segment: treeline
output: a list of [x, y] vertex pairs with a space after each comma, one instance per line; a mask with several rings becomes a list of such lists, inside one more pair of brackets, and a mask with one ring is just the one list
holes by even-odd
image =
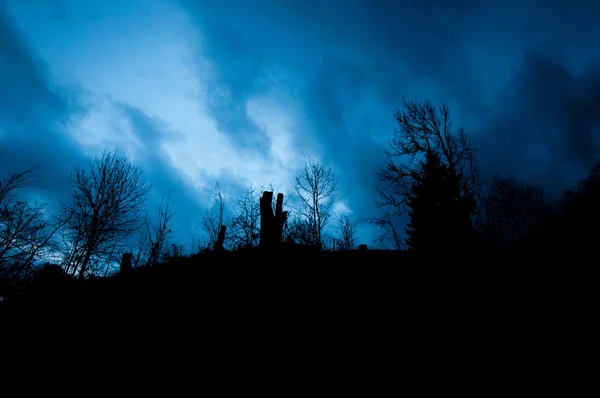
[[[436, 106], [430, 102], [404, 101], [402, 108], [395, 112], [397, 128], [386, 152], [386, 162], [378, 174], [383, 184], [379, 190], [379, 202], [380, 216], [370, 221], [383, 228], [382, 240], [390, 242], [397, 249], [408, 249], [424, 255], [434, 254], [439, 256], [466, 257], [471, 253], [484, 251], [491, 259], [496, 254], [508, 253], [514, 256], [532, 254], [539, 258], [570, 258], [588, 255], [593, 252], [593, 243], [598, 237], [595, 227], [599, 222], [600, 176], [600, 163], [596, 164], [587, 176], [573, 187], [568, 187], [560, 198], [548, 201], [541, 188], [519, 180], [512, 176], [496, 175], [484, 184], [480, 180], [477, 170], [476, 149], [468, 133], [461, 129], [453, 130], [449, 109], [444, 105]], [[405, 219], [406, 223], [398, 223], [398, 219]], [[518, 262], [523, 258], [513, 257]]]
[[[141, 171], [124, 154], [106, 151], [99, 157], [92, 160], [87, 168], [77, 166], [68, 178], [74, 191], [68, 201], [60, 201], [59, 208], [50, 211], [47, 206], [29, 203], [18, 195], [19, 191], [32, 185], [36, 167], [0, 179], [0, 279], [5, 282], [25, 279], [43, 264], [57, 264], [66, 274], [81, 279], [91, 276], [107, 276], [120, 263], [123, 253], [131, 253], [130, 259], [133, 267], [150, 266], [189, 254], [222, 250], [237, 250], [257, 247], [260, 242], [261, 216], [259, 191], [251, 185], [229, 204], [218, 182], [212, 192], [215, 203], [200, 221], [204, 231], [204, 237], [199, 237], [194, 252], [186, 253], [183, 246], [172, 241], [173, 221], [176, 211], [169, 192], [165, 192], [157, 208], [152, 211], [146, 211], [147, 197], [151, 187], [144, 179]], [[356, 225], [349, 213], [333, 214], [333, 204], [338, 188], [331, 167], [308, 158], [301, 172], [294, 179], [294, 197], [298, 205], [286, 210], [278, 240], [285, 243], [309, 245], [319, 249], [326, 248], [326, 239], [335, 250], [350, 250], [356, 247]], [[325, 227], [334, 222], [339, 232], [335, 237], [324, 234]], [[270, 207], [275, 208], [274, 198]], [[225, 211], [230, 204], [233, 209]], [[273, 191], [272, 185], [266, 189]]]
[[[383, 156], [384, 161], [378, 173], [381, 184], [378, 189], [378, 216], [367, 220], [382, 229], [378, 242], [383, 247], [420, 253], [465, 253], [478, 248], [492, 252], [512, 250], [584, 250], [593, 246], [600, 214], [597, 203], [600, 196], [600, 165], [594, 167], [589, 175], [574, 187], [567, 189], [559, 202], [549, 204], [541, 189], [509, 176], [495, 176], [491, 182], [482, 185], [477, 170], [476, 149], [468, 133], [462, 129], [453, 129], [448, 107], [425, 101], [404, 101], [402, 107], [395, 112], [397, 127]], [[28, 202], [18, 193], [32, 184], [36, 168], [11, 174], [0, 179], [0, 280], [11, 281], [27, 278], [42, 264], [55, 263], [67, 274], [80, 278], [107, 275], [125, 252], [132, 252], [132, 265], [136, 267], [152, 265], [185, 255], [184, 248], [171, 240], [175, 210], [170, 194], [166, 192], [157, 208], [151, 212], [146, 211], [146, 200], [151, 187], [144, 179], [142, 173], [126, 156], [116, 152], [105, 152], [86, 167], [75, 167], [69, 178], [73, 191], [71, 197], [54, 209]], [[311, 246], [319, 250], [352, 250], [356, 248], [356, 220], [352, 213], [337, 214], [332, 210], [339, 187], [331, 167], [325, 163], [308, 158], [300, 173], [293, 179], [294, 191], [284, 201], [285, 215], [281, 237], [282, 242]], [[198, 242], [195, 252], [248, 249], [259, 246], [261, 217], [260, 200], [262, 191], [277, 191], [273, 185], [259, 189], [250, 185], [242, 195], [228, 202], [218, 182], [212, 192], [215, 204], [200, 221], [206, 233]], [[288, 200], [291, 195], [296, 202], [293, 206]], [[326, 230], [336, 231], [332, 237]]]

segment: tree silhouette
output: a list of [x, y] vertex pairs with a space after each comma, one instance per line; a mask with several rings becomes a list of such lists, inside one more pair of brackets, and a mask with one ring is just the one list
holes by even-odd
[[337, 229], [338, 235], [334, 240], [337, 250], [352, 250], [356, 248], [357, 239], [356, 236], [356, 223], [352, 219], [352, 217], [349, 212], [344, 212], [336, 217], [337, 225]]
[[298, 213], [306, 222], [310, 229], [311, 241], [319, 247], [323, 247], [323, 242], [322, 231], [329, 222], [331, 218], [332, 212], [333, 200], [337, 191], [337, 181], [332, 171], [331, 167], [327, 167], [322, 163], [312, 159], [307, 159], [301, 173], [295, 177], [295, 191], [301, 203]]
[[259, 201], [260, 221], [259, 242], [259, 246], [264, 249], [270, 250], [279, 246], [283, 239], [283, 234], [285, 226], [288, 220], [288, 211], [283, 211], [284, 201], [284, 193], [278, 193], [275, 201], [275, 205], [273, 208], [273, 191], [264, 191]]
[[248, 248], [255, 247], [259, 244], [260, 228], [260, 210], [259, 197], [258, 192], [251, 184], [239, 197], [234, 200], [233, 205], [233, 215], [231, 219], [231, 226], [229, 234], [231, 242], [235, 248]]
[[120, 251], [120, 247], [130, 236], [135, 231], [142, 226], [144, 218], [142, 210], [150, 187], [143, 179], [141, 170], [134, 166], [125, 155], [114, 152], [105, 151], [91, 162], [88, 170], [77, 167], [70, 176], [70, 182], [74, 189], [72, 200], [68, 203], [61, 205], [64, 218], [68, 248], [64, 261], [65, 269], [72, 274], [78, 273], [78, 278], [83, 279], [87, 272], [91, 261], [96, 256], [105, 256]]
[[410, 220], [406, 228], [406, 243], [410, 248], [424, 252], [429, 252], [443, 248], [447, 249], [457, 245], [472, 234], [473, 228], [470, 217], [475, 210], [475, 201], [470, 197], [462, 195], [460, 183], [462, 176], [451, 167], [445, 166], [435, 152], [429, 152], [421, 163], [421, 171], [413, 174], [414, 182], [411, 188], [411, 193], [407, 199], [408, 213]]
[[[204, 229], [208, 237], [207, 248], [211, 250], [215, 250], [222, 249], [223, 247], [225, 236], [225, 216], [226, 198], [225, 194], [222, 190], [220, 184], [216, 182], [212, 192], [214, 203], [207, 212], [202, 221]], [[224, 239], [221, 241], [220, 236]]]
[[29, 274], [38, 262], [54, 249], [54, 234], [63, 226], [59, 223], [53, 226], [47, 213], [45, 205], [34, 205], [16, 195], [16, 191], [31, 186], [33, 174], [37, 171], [36, 167], [20, 172], [16, 172], [0, 178], [0, 277], [7, 278], [20, 278]]
[[287, 243], [291, 243], [305, 245], [315, 245], [313, 230], [309, 222], [303, 217], [293, 213], [291, 213], [287, 218], [287, 220], [283, 228], [283, 241]]
[[[412, 186], [416, 176], [422, 176], [423, 170], [420, 165], [421, 160], [430, 153], [436, 154], [441, 164], [455, 171], [459, 179], [459, 188], [463, 196], [479, 199], [479, 184], [475, 159], [476, 151], [469, 136], [463, 129], [453, 130], [449, 108], [445, 105], [435, 105], [427, 100], [422, 102], [403, 100], [403, 108], [396, 111], [394, 115], [398, 125], [393, 138], [389, 143], [389, 148], [385, 151], [386, 159], [384, 166], [377, 173], [382, 184], [377, 189], [379, 197], [377, 204], [381, 215], [369, 220], [372, 224], [382, 227], [386, 236], [398, 237], [397, 225], [406, 213], [407, 199], [412, 195]], [[396, 247], [400, 248], [396, 238]]]
[[168, 190], [163, 195], [153, 218], [148, 212], [145, 218], [144, 227], [138, 247], [137, 253], [133, 258], [133, 267], [143, 265], [152, 266], [165, 259], [168, 246], [168, 238], [172, 233], [172, 221], [176, 213], [171, 200], [171, 194]]
[[484, 209], [484, 233], [491, 234], [497, 239], [505, 242], [519, 239], [528, 234], [551, 215], [551, 209], [545, 200], [543, 191], [537, 187], [518, 180], [513, 177], [507, 177], [495, 176], [484, 197], [483, 203]]
[[563, 199], [561, 208], [562, 214], [562, 226], [565, 243], [577, 248], [590, 247], [595, 247], [597, 240], [597, 227], [600, 222], [600, 162], [597, 162], [588, 175], [577, 184], [574, 188], [568, 189], [563, 192]]

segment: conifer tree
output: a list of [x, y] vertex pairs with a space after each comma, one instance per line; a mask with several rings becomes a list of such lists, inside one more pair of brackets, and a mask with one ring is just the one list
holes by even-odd
[[410, 219], [406, 229], [406, 242], [409, 247], [416, 250], [427, 252], [456, 246], [460, 240], [467, 238], [473, 229], [470, 216], [475, 212], [475, 202], [472, 198], [461, 195], [461, 175], [452, 168], [442, 163], [438, 155], [434, 152], [427, 152], [425, 160], [421, 162], [421, 172], [415, 172], [413, 176], [414, 182], [411, 188], [411, 192], [407, 200], [408, 212]]

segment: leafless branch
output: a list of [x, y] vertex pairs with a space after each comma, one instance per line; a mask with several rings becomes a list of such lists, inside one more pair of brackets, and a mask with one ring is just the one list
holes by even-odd
[[[387, 228], [394, 224], [393, 220], [398, 219], [406, 212], [406, 201], [410, 194], [415, 175], [422, 175], [420, 163], [428, 152], [436, 153], [444, 164], [460, 175], [461, 193], [477, 200], [480, 196], [480, 187], [476, 166], [476, 150], [469, 135], [462, 129], [453, 130], [449, 108], [444, 104], [437, 106], [428, 101], [412, 101], [403, 99], [403, 109], [398, 109], [394, 114], [397, 124], [394, 136], [385, 152], [386, 159], [384, 164], [377, 174], [382, 185], [377, 188], [378, 196], [377, 207], [381, 209], [381, 217], [372, 219], [371, 223]], [[392, 235], [397, 234], [395, 230], [389, 231]]]
[[283, 242], [307, 245], [314, 245], [315, 243], [313, 231], [312, 227], [306, 219], [297, 215], [288, 215], [288, 219], [284, 225], [283, 232]]
[[243, 248], [255, 247], [259, 244], [260, 226], [260, 212], [259, 195], [255, 188], [251, 184], [240, 197], [234, 200], [233, 216], [231, 220], [231, 230], [229, 235], [234, 247]]
[[325, 226], [329, 223], [332, 213], [332, 208], [335, 196], [338, 190], [337, 181], [332, 171], [331, 167], [327, 167], [322, 163], [316, 161], [309, 158], [305, 161], [305, 165], [300, 174], [295, 177], [295, 192], [301, 203], [298, 213], [306, 221], [310, 228], [313, 242], [321, 247], [323, 243], [322, 232]]
[[141, 171], [131, 163], [126, 156], [106, 151], [101, 157], [93, 159], [88, 169], [77, 167], [71, 175], [70, 182], [74, 189], [72, 200], [66, 204], [62, 204], [63, 216], [67, 221], [67, 239], [69, 246], [65, 258], [64, 268], [72, 273], [78, 272], [80, 279], [87, 275], [91, 259], [113, 250], [108, 250], [128, 237], [142, 226], [144, 219], [143, 206], [150, 187], [143, 179]]
[[226, 198], [218, 182], [216, 182], [212, 192], [212, 195], [215, 202], [211, 208], [207, 212], [202, 221], [204, 229], [208, 237], [208, 246], [211, 248], [215, 248], [217, 243], [220, 229], [224, 222]]
[[165, 254], [168, 236], [172, 233], [172, 220], [176, 213], [175, 213], [171, 199], [170, 191], [166, 191], [163, 195], [159, 204], [156, 214], [153, 218], [146, 214], [145, 225], [145, 239], [143, 238], [147, 252], [146, 264], [151, 266], [157, 264]]
[[351, 214], [348, 212], [346, 212], [336, 217], [338, 234], [334, 241], [335, 241], [336, 249], [341, 250], [351, 250], [355, 249], [357, 241], [356, 234], [356, 224], [353, 220]]
[[486, 217], [485, 228], [497, 230], [505, 235], [510, 235], [511, 239], [519, 238], [530, 231], [533, 227], [542, 221], [548, 214], [549, 208], [545, 201], [543, 191], [539, 188], [529, 184], [519, 181], [513, 177], [505, 177], [495, 176], [484, 199], [485, 213]]
[[0, 176], [0, 203], [3, 203], [13, 196], [15, 190], [31, 186], [34, 173], [38, 171], [40, 167], [36, 166], [23, 171], [11, 173], [7, 176]]
[[47, 256], [52, 249], [55, 233], [61, 228], [62, 224], [53, 225], [45, 205], [31, 204], [24, 200], [18, 199], [14, 191], [31, 186], [32, 174], [39, 168], [35, 167], [22, 172], [14, 173], [0, 179], [0, 274], [12, 278], [17, 278], [29, 274], [33, 267]]

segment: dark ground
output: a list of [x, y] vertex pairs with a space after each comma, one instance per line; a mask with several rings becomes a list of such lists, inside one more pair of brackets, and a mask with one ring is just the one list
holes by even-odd
[[141, 376], [141, 387], [149, 389], [168, 372], [185, 373], [189, 384], [201, 379], [200, 368], [225, 378], [225, 386], [238, 385], [228, 377], [235, 368], [245, 375], [254, 375], [243, 386], [284, 383], [287, 390], [332, 377], [335, 372], [360, 372], [344, 382], [346, 387], [360, 382], [366, 371], [388, 381], [402, 377], [419, 377], [423, 386], [439, 383], [427, 376], [435, 367], [448, 376], [455, 372], [472, 386], [475, 381], [514, 379], [517, 373], [528, 379], [535, 370], [573, 368], [575, 354], [587, 352], [589, 338], [594, 332], [596, 281], [581, 263], [548, 262], [534, 256], [510, 261], [510, 257], [473, 255], [468, 263], [445, 256], [424, 260], [407, 253], [370, 250], [366, 252], [281, 253], [216, 253], [197, 256], [106, 278], [77, 281], [50, 268], [38, 275], [27, 291], [7, 296], [0, 306], [0, 331], [5, 339], [3, 353], [22, 360], [24, 366], [37, 366], [40, 356], [52, 367], [69, 357], [68, 372], [88, 372], [78, 364], [92, 363], [108, 375], [116, 367], [135, 366], [124, 371], [130, 381], [137, 369], [146, 369], [156, 376]]
[[422, 308], [439, 309], [449, 305], [458, 309], [476, 308], [482, 315], [499, 307], [519, 305], [522, 313], [528, 304], [554, 303], [559, 307], [561, 301], [573, 300], [586, 290], [576, 289], [577, 284], [585, 284], [587, 270], [580, 264], [523, 256], [518, 259], [497, 255], [492, 257], [474, 253], [468, 260], [460, 257], [442, 256], [423, 258], [404, 252], [371, 250], [363, 252], [313, 252], [263, 253], [259, 251], [212, 253], [177, 259], [167, 264], [139, 268], [110, 277], [79, 281], [65, 275], [53, 267], [39, 274], [27, 289], [19, 293], [7, 294], [1, 305], [4, 310], [44, 308], [44, 312], [89, 312], [128, 313], [167, 308], [173, 313], [180, 311], [259, 311], [285, 314], [294, 311], [309, 311], [323, 315], [356, 312], [381, 313]]

